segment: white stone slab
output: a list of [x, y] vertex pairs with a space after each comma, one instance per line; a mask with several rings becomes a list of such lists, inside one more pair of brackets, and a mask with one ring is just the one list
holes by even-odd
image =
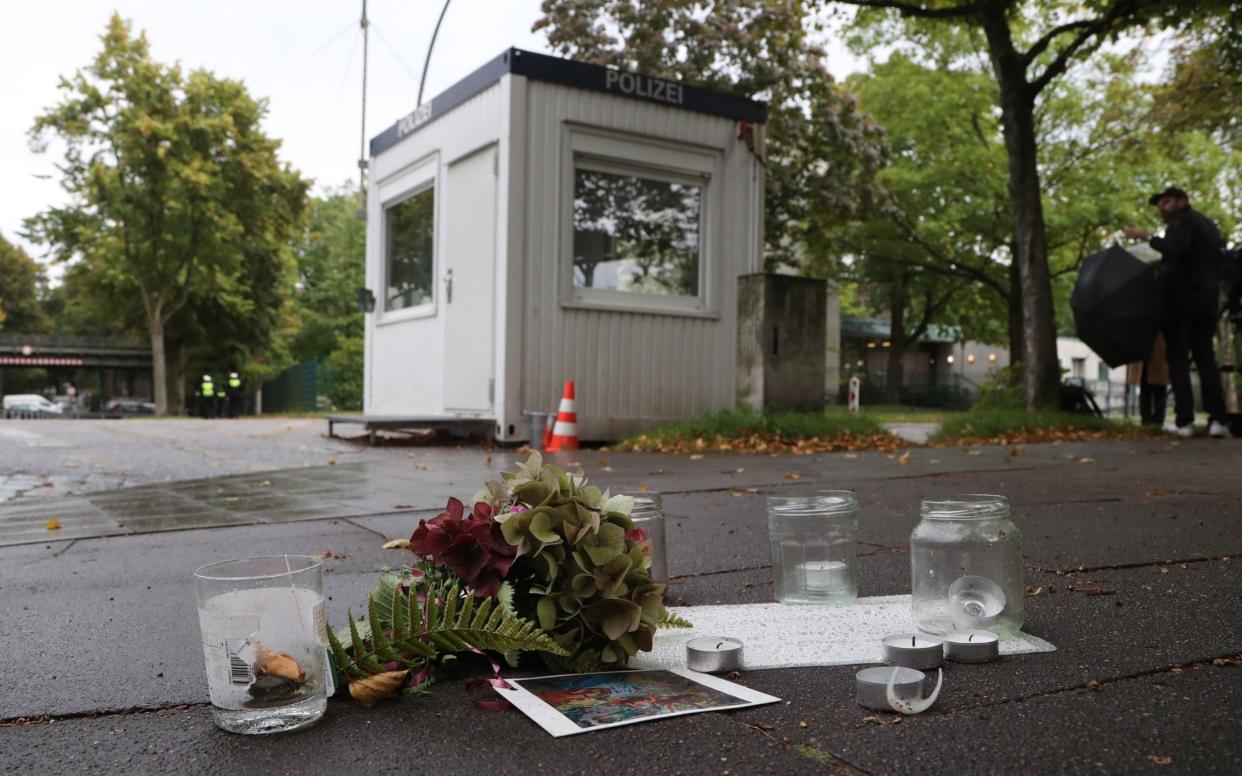
[[[637, 654], [630, 664], [635, 668], [684, 668], [686, 660], [685, 642], [697, 636], [730, 636], [743, 641], [744, 668], [749, 670], [775, 668], [882, 663], [881, 638], [888, 634], [914, 631], [910, 595], [859, 598], [850, 606], [761, 604], [670, 607], [673, 612], [695, 624], [693, 629], [661, 629], [657, 631], [652, 652]], [[1000, 641], [1000, 655], [1008, 655], [1056, 651], [1052, 643], [1023, 632]]]

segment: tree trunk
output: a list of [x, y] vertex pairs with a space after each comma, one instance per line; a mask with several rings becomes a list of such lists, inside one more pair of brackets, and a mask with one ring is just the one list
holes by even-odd
[[907, 279], [904, 275], [895, 280], [890, 288], [890, 329], [889, 346], [886, 358], [885, 402], [899, 405], [904, 374], [905, 330], [905, 319], [907, 295]]
[[152, 380], [157, 416], [166, 416], [168, 412], [168, 396], [166, 371], [166, 358], [164, 336], [164, 323], [158, 314], [153, 315], [148, 313], [148, 325], [152, 356]]
[[1055, 318], [1038, 168], [1033, 89], [1026, 79], [1025, 66], [1012, 41], [1003, 4], [995, 4], [980, 12], [980, 20], [988, 41], [990, 59], [999, 88], [1008, 164], [1008, 185], [1013, 207], [1016, 250], [1014, 259], [1017, 265], [1021, 290], [1023, 357], [1026, 369], [1026, 405], [1030, 410], [1056, 406], [1059, 386], [1059, 371], [1056, 352]]
[[165, 342], [167, 392], [169, 405], [168, 410], [170, 415], [185, 415], [185, 403], [184, 367], [188, 354], [183, 342], [173, 339]]
[[1023, 335], [1023, 311], [1020, 276], [1016, 259], [1009, 266], [1009, 276], [1010, 292], [1008, 300], [1008, 344], [1010, 357], [1009, 362], [1011, 366], [1018, 363], [1022, 362], [1025, 355], [1025, 339]]

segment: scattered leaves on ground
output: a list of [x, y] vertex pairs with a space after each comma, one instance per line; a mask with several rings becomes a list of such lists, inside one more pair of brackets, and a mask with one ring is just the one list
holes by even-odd
[[[883, 433], [858, 434], [847, 431], [829, 436], [816, 436], [799, 438], [784, 436], [772, 432], [747, 430], [735, 438], [716, 435], [710, 437], [654, 436], [644, 434], [618, 445], [615, 449], [633, 452], [687, 453], [693, 451], [724, 452], [747, 454], [775, 454], [786, 453], [798, 455], [861, 450], [877, 450], [891, 453], [895, 448], [907, 447], [909, 443]], [[697, 453], [690, 458], [697, 461], [702, 455]]]

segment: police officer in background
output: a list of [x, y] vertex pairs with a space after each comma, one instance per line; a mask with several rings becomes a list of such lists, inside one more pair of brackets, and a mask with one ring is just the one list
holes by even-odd
[[209, 419], [215, 416], [216, 406], [216, 388], [210, 374], [204, 374], [201, 379], [199, 395], [199, 407], [200, 415], [205, 419]]
[[1132, 227], [1124, 230], [1128, 237], [1149, 240], [1150, 246], [1162, 255], [1160, 264], [1165, 300], [1165, 319], [1163, 331], [1166, 340], [1169, 375], [1174, 393], [1177, 434], [1182, 437], [1193, 437], [1194, 399], [1190, 377], [1189, 359], [1192, 354], [1198, 369], [1204, 408], [1209, 416], [1209, 434], [1214, 437], [1229, 437], [1222, 383], [1215, 358], [1213, 338], [1216, 328], [1220, 292], [1222, 239], [1218, 227], [1208, 218], [1192, 208], [1185, 190], [1171, 186], [1149, 198], [1149, 203], [1158, 208], [1166, 225], [1164, 236], [1150, 237], [1144, 230]]
[[231, 418], [235, 418], [239, 417], [242, 401], [241, 381], [237, 372], [230, 372], [228, 379], [226, 391], [227, 409], [227, 415]]

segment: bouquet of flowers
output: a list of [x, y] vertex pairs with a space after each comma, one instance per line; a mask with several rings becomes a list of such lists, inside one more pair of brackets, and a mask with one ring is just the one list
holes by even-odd
[[335, 667], [348, 678], [351, 695], [366, 704], [400, 691], [419, 692], [431, 682], [434, 665], [459, 652], [493, 650], [515, 665], [521, 651], [539, 652], [550, 668], [575, 672], [622, 667], [639, 651], [649, 651], [657, 627], [689, 627], [689, 623], [668, 612], [662, 603], [665, 586], [650, 580], [651, 543], [629, 517], [635, 500], [589, 485], [585, 477], [544, 463], [536, 452], [514, 472], [504, 472], [502, 481], [488, 482], [467, 504], [451, 498], [443, 512], [431, 520], [421, 520], [410, 539], [385, 545], [408, 547], [419, 559], [414, 566], [383, 574], [369, 600], [367, 621], [349, 620], [347, 630], [329, 635]]

